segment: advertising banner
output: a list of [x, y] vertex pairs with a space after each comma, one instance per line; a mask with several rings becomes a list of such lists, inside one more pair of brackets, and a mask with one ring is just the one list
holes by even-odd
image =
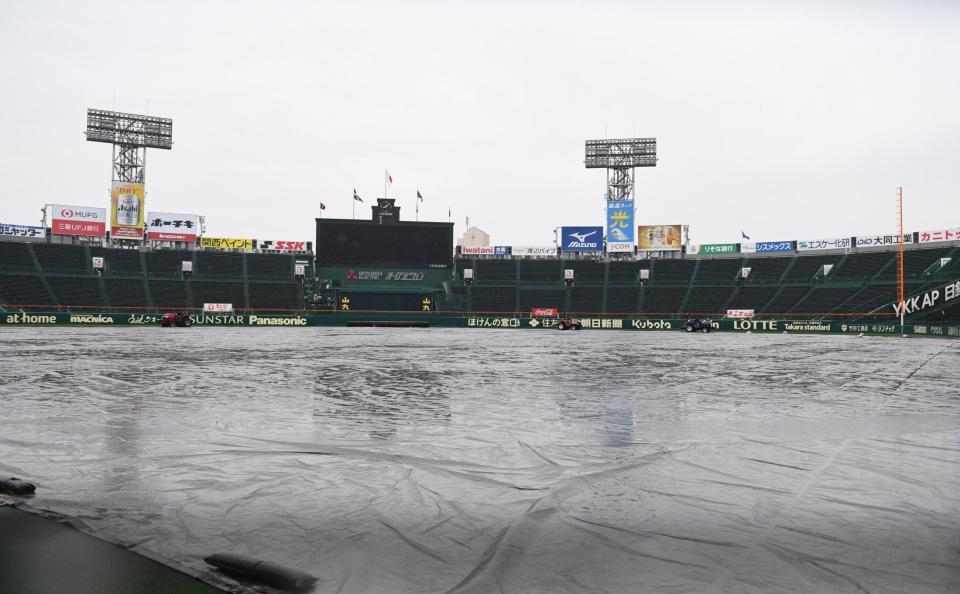
[[633, 252], [635, 240], [634, 217], [634, 200], [612, 200], [607, 202], [607, 252]]
[[511, 246], [494, 246], [494, 255], [499, 256], [511, 256]]
[[111, 202], [111, 236], [115, 238], [121, 238], [142, 239], [144, 226], [144, 185], [140, 183], [115, 181], [112, 183]]
[[107, 216], [106, 209], [77, 206], [50, 204], [51, 226], [51, 235], [75, 235], [93, 237], [105, 237]]
[[257, 240], [257, 249], [264, 250], [291, 251], [307, 251], [307, 241], [268, 240]]
[[688, 248], [688, 253], [692, 255], [719, 255], [734, 254], [738, 253], [737, 248], [737, 244], [733, 243], [728, 243], [726, 244], [691, 244]]
[[531, 317], [535, 318], [538, 317], [559, 317], [558, 308], [553, 307], [549, 308], [541, 307], [536, 308], [531, 308]]
[[512, 255], [516, 257], [555, 257], [557, 254], [557, 249], [553, 246], [543, 246], [539, 247], [535, 246], [512, 246], [511, 251]]
[[680, 250], [682, 242], [682, 234], [681, 225], [666, 225], [644, 226], [642, 225], [638, 227], [638, 249], [642, 251], [653, 251]]
[[201, 237], [201, 248], [230, 249], [253, 249], [255, 239], [231, 238]]
[[[872, 236], [856, 237], [856, 247], [860, 248], [879, 247], [897, 245], [901, 244], [901, 239], [897, 234]], [[913, 244], [913, 236], [911, 232], [903, 236], [903, 244]]]
[[750, 318], [754, 317], [755, 313], [755, 309], [728, 309], [726, 316], [727, 318], [744, 319]]
[[598, 253], [602, 251], [603, 247], [603, 227], [597, 226], [579, 226], [575, 227], [561, 227], [561, 250], [567, 252], [583, 252]]
[[818, 239], [812, 240], [797, 240], [797, 250], [802, 251], [827, 250], [848, 249], [852, 246], [851, 237], [843, 238]]
[[228, 313], [233, 312], [233, 305], [230, 303], [203, 303], [203, 311], [207, 313]]
[[780, 253], [793, 252], [794, 248], [792, 241], [781, 241], [779, 242], [767, 242], [745, 243], [741, 243], [741, 253]]
[[461, 255], [494, 255], [494, 246], [480, 246], [478, 247], [461, 247]]
[[46, 229], [43, 227], [9, 224], [0, 223], [0, 237], [12, 237], [39, 238], [46, 238]]
[[955, 241], [960, 240], [960, 228], [949, 229], [932, 231], [922, 231], [918, 233], [918, 241], [920, 244], [934, 242]]
[[146, 220], [147, 224], [147, 239], [154, 241], [176, 241], [195, 242], [199, 227], [199, 215], [156, 212], [149, 212]]

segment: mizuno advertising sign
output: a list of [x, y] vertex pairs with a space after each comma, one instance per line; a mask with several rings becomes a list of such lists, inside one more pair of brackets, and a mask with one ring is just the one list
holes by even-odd
[[602, 251], [603, 247], [603, 227], [598, 226], [584, 227], [562, 227], [561, 230], [561, 249], [565, 252], [583, 252], [598, 253]]

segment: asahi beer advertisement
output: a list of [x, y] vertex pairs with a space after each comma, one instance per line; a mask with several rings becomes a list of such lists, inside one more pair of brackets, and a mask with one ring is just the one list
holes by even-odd
[[117, 238], [142, 239], [144, 226], [144, 185], [141, 183], [114, 181], [112, 185], [111, 204], [111, 236]]

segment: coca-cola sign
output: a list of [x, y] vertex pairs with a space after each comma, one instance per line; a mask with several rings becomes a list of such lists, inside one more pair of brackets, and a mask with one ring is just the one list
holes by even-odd
[[547, 308], [541, 307], [536, 307], [531, 309], [531, 317], [558, 317], [559, 313], [558, 308], [552, 307]]

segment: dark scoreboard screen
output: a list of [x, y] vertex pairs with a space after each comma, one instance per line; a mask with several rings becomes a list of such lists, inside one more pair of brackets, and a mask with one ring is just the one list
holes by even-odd
[[315, 250], [318, 265], [405, 265], [426, 267], [451, 265], [453, 250], [453, 225], [449, 223], [427, 223], [399, 222], [392, 224], [377, 224], [373, 221], [334, 219], [317, 219], [317, 232]]

